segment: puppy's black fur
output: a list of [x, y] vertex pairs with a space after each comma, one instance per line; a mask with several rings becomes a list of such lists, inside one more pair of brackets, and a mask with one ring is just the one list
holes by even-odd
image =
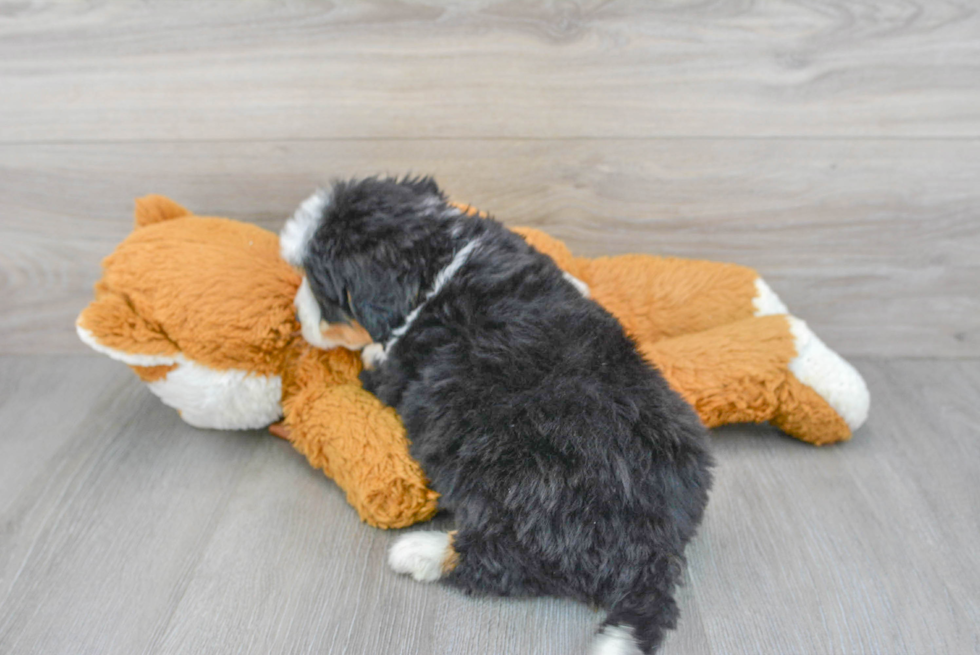
[[[441, 506], [455, 513], [458, 565], [445, 579], [469, 593], [570, 596], [607, 608], [606, 625], [628, 629], [644, 653], [655, 649], [678, 616], [672, 593], [681, 575], [684, 549], [702, 518], [711, 481], [706, 431], [693, 411], [640, 355], [617, 321], [596, 303], [580, 295], [552, 261], [494, 220], [467, 217], [448, 205], [432, 179], [371, 179], [334, 185], [332, 200], [313, 238], [305, 264], [315, 294], [350, 299], [347, 309], [379, 343], [388, 341], [414, 309], [421, 307], [405, 332], [392, 342], [380, 367], [361, 374], [365, 387], [401, 414], [412, 442], [411, 451], [441, 496]], [[437, 294], [425, 299], [439, 272], [474, 238], [480, 243]]]

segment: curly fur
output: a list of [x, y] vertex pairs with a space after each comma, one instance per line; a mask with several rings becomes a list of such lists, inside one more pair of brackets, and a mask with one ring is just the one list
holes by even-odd
[[362, 372], [363, 385], [402, 415], [415, 456], [456, 521], [454, 568], [446, 567], [443, 580], [467, 592], [519, 596], [555, 595], [575, 598], [604, 607], [608, 614], [596, 646], [602, 652], [653, 652], [678, 616], [673, 594], [682, 572], [684, 549], [702, 519], [711, 481], [706, 431], [694, 412], [641, 356], [616, 320], [596, 303], [583, 296], [552, 261], [492, 219], [473, 218], [450, 206], [432, 179], [369, 179], [335, 184], [317, 228], [304, 248], [303, 266], [313, 292], [328, 314], [354, 317], [385, 350], [373, 369]]

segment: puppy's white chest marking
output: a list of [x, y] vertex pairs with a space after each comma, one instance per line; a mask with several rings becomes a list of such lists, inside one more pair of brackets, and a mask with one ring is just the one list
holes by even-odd
[[567, 272], [563, 272], [563, 277], [576, 288], [583, 297], [587, 298], [591, 298], [591, 293], [590, 288], [586, 283]]
[[362, 361], [364, 368], [370, 370], [375, 368], [384, 362], [387, 356], [384, 344], [376, 343], [371, 343], [364, 348], [361, 352]]
[[388, 341], [384, 344], [382, 353], [386, 353], [408, 330], [428, 301], [442, 290], [445, 285], [449, 282], [466, 262], [474, 250], [478, 247], [481, 240], [477, 238], [469, 242], [455, 254], [452, 260], [437, 274], [433, 286], [426, 294], [422, 301], [406, 318], [404, 323], [393, 331]]

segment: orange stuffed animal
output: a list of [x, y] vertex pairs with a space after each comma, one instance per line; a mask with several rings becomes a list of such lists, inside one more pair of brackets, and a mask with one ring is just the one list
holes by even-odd
[[[194, 426], [225, 429], [261, 428], [282, 420], [273, 429], [341, 486], [364, 521], [379, 527], [402, 527], [433, 517], [438, 495], [427, 488], [423, 472], [408, 453], [408, 442], [398, 416], [359, 386], [360, 355], [340, 348], [322, 352], [302, 340], [292, 305], [301, 277], [280, 258], [277, 236], [259, 227], [223, 218], [196, 216], [166, 197], [148, 196], [136, 201], [136, 228], [103, 263], [103, 277], [95, 286], [95, 299], [76, 320], [79, 337], [92, 348], [129, 365], [163, 402], [179, 410], [183, 419]], [[847, 439], [867, 417], [868, 392], [859, 374], [793, 317], [755, 271], [735, 265], [637, 255], [592, 259], [575, 258], [562, 243], [535, 229], [517, 229], [524, 238], [589, 287], [589, 294], [619, 319], [647, 357], [694, 407], [707, 425], [770, 421], [791, 435], [816, 445]]]

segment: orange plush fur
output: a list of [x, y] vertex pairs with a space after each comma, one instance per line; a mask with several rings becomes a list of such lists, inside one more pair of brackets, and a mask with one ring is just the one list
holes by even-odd
[[[258, 428], [283, 419], [274, 429], [342, 488], [362, 519], [378, 527], [403, 527], [432, 517], [437, 507], [437, 494], [427, 488], [423, 472], [410, 456], [405, 431], [396, 413], [360, 388], [360, 355], [343, 349], [324, 351], [309, 346], [300, 336], [293, 301], [301, 276], [280, 259], [277, 236], [260, 228], [223, 218], [199, 217], [160, 195], [137, 200], [136, 229], [103, 263], [103, 278], [95, 285], [96, 299], [78, 316], [78, 333], [88, 345], [131, 366], [153, 391], [196, 426], [224, 428]], [[575, 258], [560, 241], [528, 228], [517, 230], [524, 238], [590, 287], [590, 295], [618, 318], [646, 356], [711, 427], [734, 422], [772, 422], [791, 435], [817, 445], [850, 438], [851, 427], [823, 396], [792, 373], [799, 339], [788, 315], [757, 315], [758, 276], [753, 270], [735, 265], [637, 255], [592, 259]]]

